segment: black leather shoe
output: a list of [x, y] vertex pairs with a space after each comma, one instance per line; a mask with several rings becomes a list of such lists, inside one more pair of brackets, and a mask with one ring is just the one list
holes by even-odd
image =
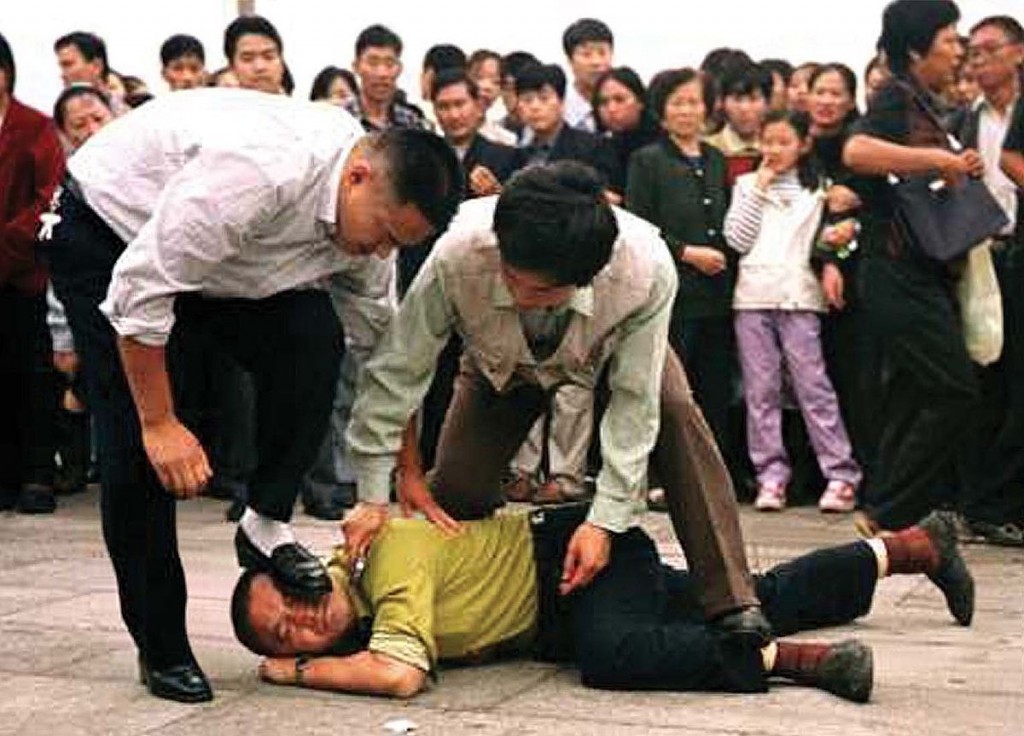
[[818, 666], [814, 676], [814, 685], [845, 699], [860, 703], [866, 703], [870, 698], [873, 686], [873, 656], [871, 648], [855, 639], [840, 642], [829, 647], [829, 651]]
[[140, 682], [156, 697], [183, 703], [197, 703], [208, 702], [213, 699], [213, 691], [202, 670], [194, 663], [181, 664], [159, 669], [151, 669], [146, 666], [144, 659], [140, 656], [139, 661]]
[[759, 606], [749, 606], [728, 612], [715, 619], [711, 622], [717, 634], [721, 637], [747, 643], [750, 647], [762, 648], [772, 641], [773, 637], [771, 627]]
[[52, 488], [37, 484], [25, 484], [18, 495], [16, 510], [23, 514], [53, 514], [56, 509], [56, 502]]
[[238, 522], [241, 518], [246, 508], [246, 502], [236, 497], [231, 503], [225, 514], [225, 520], [234, 523]]
[[932, 512], [917, 525], [929, 535], [939, 554], [939, 565], [935, 573], [927, 576], [943, 592], [950, 613], [961, 626], [970, 626], [973, 617], [975, 598], [975, 587], [973, 578], [957, 547], [957, 530], [955, 522], [950, 516], [941, 512]]
[[316, 600], [329, 593], [332, 589], [331, 579], [321, 561], [298, 543], [290, 543], [276, 547], [269, 558], [257, 549], [248, 538], [240, 526], [235, 535], [235, 546], [239, 564], [244, 568], [269, 572], [285, 593], [301, 598]]

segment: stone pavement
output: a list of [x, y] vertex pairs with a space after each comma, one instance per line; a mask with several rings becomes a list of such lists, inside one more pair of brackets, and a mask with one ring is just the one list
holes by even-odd
[[[817, 691], [781, 686], [762, 696], [706, 694], [600, 692], [581, 688], [573, 671], [525, 661], [442, 672], [439, 686], [407, 703], [270, 686], [256, 679], [256, 659], [232, 640], [227, 603], [236, 573], [229, 526], [222, 521], [223, 503], [206, 499], [179, 505], [179, 537], [190, 588], [189, 620], [194, 650], [217, 691], [215, 702], [202, 706], [184, 706], [150, 698], [137, 682], [134, 651], [120, 621], [113, 575], [102, 545], [96, 491], [61, 501], [60, 511], [50, 518], [0, 514], [0, 734], [184, 736], [188, 734], [386, 734], [385, 724], [400, 717], [417, 723], [417, 734], [704, 734], [807, 736], [900, 734], [906, 736], [1024, 734], [1024, 551], [972, 546], [965, 551], [978, 583], [978, 603], [974, 626], [965, 630], [952, 623], [938, 591], [923, 578], [892, 578], [881, 583], [872, 615], [857, 624], [805, 637], [835, 639], [856, 635], [875, 647], [876, 682], [873, 703], [861, 707]], [[746, 508], [742, 516], [752, 564], [760, 569], [815, 547], [850, 540], [853, 531], [847, 518], [824, 518], [813, 509], [794, 509], [778, 516], [756, 515]], [[297, 517], [300, 538], [322, 551], [336, 538], [335, 525]], [[681, 561], [665, 518], [651, 514], [648, 526], [664, 552]]]

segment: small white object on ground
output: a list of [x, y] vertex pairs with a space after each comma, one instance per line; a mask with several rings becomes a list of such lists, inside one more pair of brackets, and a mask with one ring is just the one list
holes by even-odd
[[384, 729], [395, 734], [405, 734], [415, 730], [418, 727], [416, 723], [408, 719], [394, 719], [389, 721], [384, 724]]

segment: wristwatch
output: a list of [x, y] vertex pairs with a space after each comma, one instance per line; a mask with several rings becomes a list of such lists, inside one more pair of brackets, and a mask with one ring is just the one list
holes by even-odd
[[295, 685], [300, 686], [304, 685], [304, 673], [311, 661], [311, 658], [305, 654], [301, 654], [296, 657], [295, 670]]

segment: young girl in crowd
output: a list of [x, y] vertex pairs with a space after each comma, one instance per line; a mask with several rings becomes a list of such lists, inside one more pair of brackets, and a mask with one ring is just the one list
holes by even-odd
[[[811, 157], [810, 121], [804, 113], [771, 112], [760, 129], [764, 158], [758, 170], [738, 178], [724, 226], [727, 243], [742, 255], [733, 301], [736, 334], [748, 413], [748, 447], [758, 480], [757, 510], [783, 510], [792, 469], [782, 441], [781, 419], [784, 372], [788, 376], [827, 486], [818, 504], [822, 511], [852, 511], [861, 472], [853, 456], [832, 384], [826, 373], [821, 344], [819, 314], [827, 310], [823, 290], [811, 265], [812, 251], [824, 213], [825, 195], [821, 178]], [[825, 278], [836, 267], [828, 263]]]

